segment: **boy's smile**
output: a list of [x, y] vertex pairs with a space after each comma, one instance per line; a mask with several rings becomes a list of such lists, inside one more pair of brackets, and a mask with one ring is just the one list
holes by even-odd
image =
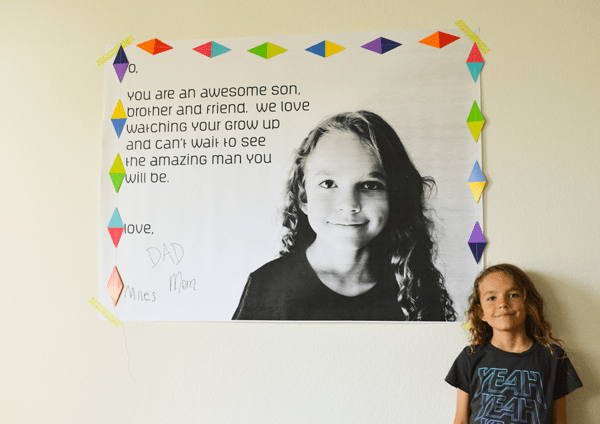
[[316, 242], [324, 242], [341, 249], [360, 249], [368, 245], [383, 229], [387, 223], [389, 212], [389, 204], [385, 173], [375, 155], [367, 149], [358, 136], [350, 132], [333, 131], [323, 135], [306, 161], [304, 186], [306, 191], [307, 203], [301, 205], [302, 210], [308, 217], [311, 227], [317, 235]]

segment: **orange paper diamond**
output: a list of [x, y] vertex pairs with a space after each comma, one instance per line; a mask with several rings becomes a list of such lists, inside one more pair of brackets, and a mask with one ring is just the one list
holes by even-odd
[[425, 44], [440, 49], [453, 42], [459, 39], [459, 37], [439, 31], [438, 31], [419, 41], [419, 43]]

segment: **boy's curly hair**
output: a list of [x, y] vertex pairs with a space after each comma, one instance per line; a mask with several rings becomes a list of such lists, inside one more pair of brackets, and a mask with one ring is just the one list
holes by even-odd
[[292, 173], [287, 185], [286, 203], [283, 213], [283, 225], [286, 231], [282, 239], [283, 247], [280, 254], [285, 255], [306, 249], [314, 241], [316, 236], [300, 206], [307, 202], [304, 186], [305, 178], [304, 172], [306, 161], [323, 135], [333, 131], [350, 132], [356, 134], [377, 159], [386, 175], [390, 208], [388, 222], [380, 235], [372, 242], [377, 256], [391, 269], [399, 285], [398, 302], [408, 320], [455, 321], [457, 317], [452, 300], [444, 285], [444, 278], [435, 265], [436, 246], [432, 234], [434, 223], [426, 214], [425, 203], [429, 193], [435, 185], [433, 178], [421, 176], [410, 159], [399, 137], [390, 125], [377, 114], [365, 110], [338, 114], [325, 119], [310, 132], [296, 152]]
[[527, 274], [519, 268], [511, 264], [499, 264], [484, 269], [475, 280], [473, 290], [468, 299], [469, 308], [467, 312], [470, 323], [469, 333], [470, 331], [471, 354], [476, 346], [482, 346], [491, 340], [494, 331], [489, 324], [482, 320], [482, 309], [479, 289], [480, 285], [487, 276], [496, 272], [502, 272], [509, 276], [523, 292], [527, 315], [525, 324], [527, 335], [531, 339], [553, 351], [550, 341], [554, 341], [564, 350], [564, 342], [553, 336], [550, 323], [545, 319], [543, 311], [544, 301]]

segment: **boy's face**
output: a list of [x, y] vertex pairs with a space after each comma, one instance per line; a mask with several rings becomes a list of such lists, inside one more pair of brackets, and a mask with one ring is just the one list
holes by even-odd
[[527, 316], [524, 296], [522, 290], [516, 284], [513, 279], [503, 272], [494, 272], [485, 277], [479, 286], [480, 299], [482, 311], [482, 320], [488, 323], [494, 331], [495, 336], [497, 331], [502, 332], [526, 332], [525, 325], [525, 321]]
[[301, 205], [301, 209], [308, 217], [309, 223], [317, 236], [315, 242], [324, 242], [338, 249], [349, 249], [358, 250], [368, 245], [383, 229], [387, 223], [389, 212], [389, 202], [385, 174], [376, 157], [363, 145], [358, 136], [350, 132], [333, 131], [325, 134], [319, 139], [315, 148], [307, 159], [304, 171], [307, 202]]

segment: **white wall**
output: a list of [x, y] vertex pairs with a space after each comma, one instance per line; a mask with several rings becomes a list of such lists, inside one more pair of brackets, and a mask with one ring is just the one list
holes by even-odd
[[116, 44], [131, 34], [139, 41], [157, 37], [164, 40], [389, 29], [450, 29], [459, 18], [473, 28], [480, 27], [482, 40], [491, 48], [482, 76], [482, 103], [487, 122], [484, 132], [484, 168], [488, 181], [485, 196], [487, 263], [513, 262], [530, 272], [548, 302], [548, 316], [558, 337], [563, 338], [585, 386], [568, 397], [570, 423], [600, 423], [597, 412], [600, 365], [599, 214], [600, 155], [598, 53], [600, 10], [596, 1], [574, 0], [489, 2], [426, 0], [418, 2], [276, 1], [186, 1], [177, 7], [159, 0], [91, 2], [68, 0], [49, 2], [3, 2], [0, 17], [0, 166], [2, 170], [0, 217], [0, 269], [3, 292], [0, 301], [0, 423], [196, 423], [450, 423], [454, 414], [455, 391], [442, 380], [466, 338], [460, 325], [177, 323], [127, 323], [117, 329], [102, 320], [86, 301], [97, 294], [99, 198], [103, 72], [94, 62], [103, 55], [105, 44]]

